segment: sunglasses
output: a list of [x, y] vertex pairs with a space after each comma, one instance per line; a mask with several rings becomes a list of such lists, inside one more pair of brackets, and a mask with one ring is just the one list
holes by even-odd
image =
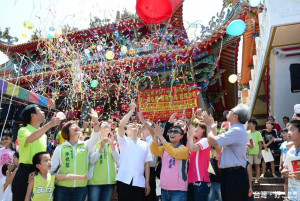
[[173, 129], [168, 132], [170, 135], [171, 133], [176, 134], [180, 134], [182, 133], [178, 130]]

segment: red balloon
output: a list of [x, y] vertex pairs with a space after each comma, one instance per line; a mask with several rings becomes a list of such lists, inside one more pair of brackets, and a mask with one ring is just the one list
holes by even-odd
[[137, 13], [142, 20], [146, 23], [150, 24], [154, 24], [161, 23], [169, 19], [183, 1], [184, 0], [161, 0], [157, 1], [153, 0], [137, 0], [136, 9]]

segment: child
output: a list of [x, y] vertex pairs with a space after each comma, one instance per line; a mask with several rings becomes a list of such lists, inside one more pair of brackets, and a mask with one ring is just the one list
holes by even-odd
[[[268, 129], [264, 129], [262, 132], [263, 142], [263, 149], [266, 151], [271, 151], [272, 155], [274, 153], [275, 147], [273, 142], [276, 137], [276, 131], [273, 129], [275, 124], [272, 122], [268, 121], [266, 124], [266, 128]], [[263, 159], [262, 166], [262, 172], [261, 177], [265, 177], [264, 176], [266, 172], [266, 163]], [[271, 168], [273, 177], [277, 177], [275, 174], [275, 166], [274, 161], [271, 161], [270, 164], [271, 164]]]
[[15, 152], [13, 156], [13, 163], [9, 165], [6, 174], [6, 181], [4, 185], [4, 191], [3, 195], [1, 199], [1, 201], [11, 201], [12, 199], [12, 197], [11, 184], [14, 178], [16, 173], [19, 166], [19, 153], [17, 152]]
[[289, 140], [295, 144], [289, 149], [289, 150], [286, 155], [286, 159], [284, 163], [284, 168], [281, 173], [285, 176], [288, 177], [288, 196], [291, 201], [298, 200], [300, 199], [300, 170], [299, 172], [300, 164], [299, 166], [300, 158], [300, 120], [292, 120], [290, 123], [289, 127], [288, 136]]
[[87, 182], [87, 175], [80, 176], [71, 174], [65, 175], [58, 175], [60, 174], [52, 175], [48, 172], [51, 168], [51, 163], [50, 154], [47, 152], [40, 152], [36, 154], [35, 154], [33, 158], [33, 165], [36, 169], [37, 173], [29, 182], [25, 199], [25, 201], [30, 201], [30, 197], [32, 201], [50, 200], [51, 201], [53, 200], [53, 195], [55, 179], [58, 180], [64, 180], [68, 179], [75, 180], [86, 180]]
[[[251, 129], [247, 131], [248, 135], [249, 143], [247, 143], [249, 153], [248, 151], [247, 159], [250, 161], [249, 167], [251, 178], [252, 178], [252, 165], [256, 166], [255, 167], [256, 175], [255, 184], [259, 184], [260, 168], [261, 161], [262, 155], [261, 156], [262, 144], [263, 141], [261, 133], [256, 129], [258, 122], [254, 119], [250, 119], [248, 122], [248, 128]], [[252, 184], [252, 179], [251, 180], [251, 186]]]
[[[13, 154], [15, 153], [16, 149], [16, 147], [14, 143], [13, 142], [13, 138], [11, 133], [3, 133], [1, 138], [1, 142], [4, 147], [0, 149], [0, 170], [2, 166], [2, 165], [9, 162], [9, 163], [13, 162]], [[1, 172], [0, 173], [0, 179], [3, 176]]]
[[[285, 140], [281, 145], [279, 149], [281, 150], [280, 162], [279, 171], [282, 171], [284, 167], [283, 168], [283, 164], [286, 158], [286, 155], [289, 149], [288, 149], [286, 145], [289, 140], [287, 136], [288, 132], [288, 129], [286, 128], [284, 128], [281, 132], [283, 139]], [[289, 178], [285, 177], [285, 182], [284, 187], [285, 195], [288, 196], [288, 179]]]
[[2, 167], [2, 175], [3, 175], [1, 179], [0, 180], [0, 197], [2, 197], [5, 190], [4, 186], [5, 184], [6, 177], [6, 173], [8, 169], [8, 166], [12, 163], [9, 162], [5, 163]]

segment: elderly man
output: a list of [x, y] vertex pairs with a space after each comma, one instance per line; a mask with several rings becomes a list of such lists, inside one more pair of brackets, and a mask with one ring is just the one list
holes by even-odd
[[235, 108], [231, 109], [227, 115], [227, 121], [229, 121], [231, 126], [227, 132], [217, 136], [217, 125], [212, 117], [204, 113], [204, 120], [206, 124], [208, 133], [208, 141], [211, 146], [217, 147], [221, 146], [223, 150], [221, 154], [219, 167], [221, 171], [221, 192], [223, 201], [237, 201], [248, 200], [249, 182], [247, 173], [246, 168], [247, 163], [246, 156], [247, 144], [248, 140], [246, 131], [243, 124], [245, 124], [249, 119], [249, 110], [247, 106], [242, 104], [238, 104]]

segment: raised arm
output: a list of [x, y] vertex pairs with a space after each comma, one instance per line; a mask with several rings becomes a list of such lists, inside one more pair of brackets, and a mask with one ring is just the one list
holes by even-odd
[[188, 141], [187, 146], [188, 144], [187, 148], [192, 152], [196, 152], [202, 149], [201, 148], [198, 144], [197, 146], [193, 141], [194, 141], [193, 137], [194, 139], [193, 135], [195, 131], [195, 129], [193, 125], [190, 125], [187, 133], [188, 137]]
[[123, 137], [125, 133], [125, 129], [124, 128], [125, 126], [128, 122], [134, 111], [135, 111], [136, 105], [134, 102], [131, 102], [129, 106], [130, 110], [122, 119], [120, 122], [119, 126], [118, 133], [120, 137]]
[[86, 140], [87, 145], [86, 143], [89, 153], [89, 154], [95, 150], [96, 149], [95, 147], [97, 143], [100, 138], [100, 124], [98, 120], [98, 116], [97, 112], [93, 109], [91, 109], [89, 114], [93, 123], [94, 127], [94, 131], [92, 132], [91, 137], [87, 142]]
[[209, 145], [216, 147], [218, 147], [219, 146], [215, 138], [216, 135], [217, 137], [217, 125], [212, 116], [207, 114], [204, 110], [203, 115], [204, 121], [206, 125], [207, 129], [207, 137]]
[[153, 137], [155, 134], [154, 128], [149, 125], [145, 120], [141, 111], [139, 113], [138, 111], [138, 116], [143, 125], [144, 125], [151, 135]]
[[40, 138], [51, 128], [56, 126], [60, 124], [61, 121], [60, 118], [56, 117], [56, 113], [54, 113], [54, 114], [50, 121], [43, 126], [32, 133], [27, 137], [26, 142], [28, 143], [32, 143], [39, 139]]

